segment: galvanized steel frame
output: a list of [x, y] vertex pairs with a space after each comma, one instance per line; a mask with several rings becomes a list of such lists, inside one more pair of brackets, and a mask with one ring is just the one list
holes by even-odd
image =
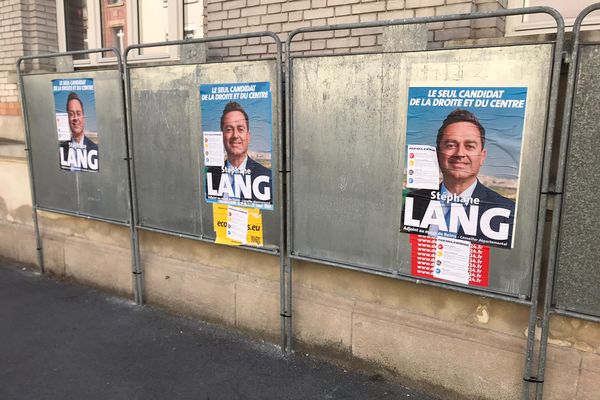
[[559, 156], [556, 180], [554, 191], [554, 203], [551, 227], [545, 291], [544, 298], [537, 379], [538, 383], [536, 394], [536, 400], [542, 400], [549, 331], [550, 317], [554, 314], [587, 320], [593, 322], [600, 323], [600, 316], [586, 314], [574, 311], [559, 309], [553, 304], [554, 288], [556, 276], [560, 237], [560, 229], [562, 217], [562, 206], [564, 191], [564, 181], [566, 177], [567, 151], [569, 141], [576, 82], [578, 69], [581, 27], [584, 19], [591, 13], [600, 9], [600, 3], [595, 3], [583, 9], [574, 22], [572, 34], [572, 46], [568, 61], [569, 65], [567, 83], [559, 149]]
[[560, 71], [562, 60], [562, 51], [564, 39], [564, 20], [558, 11], [549, 7], [526, 7], [528, 8], [498, 10], [498, 11], [416, 18], [332, 25], [296, 29], [290, 33], [286, 42], [287, 58], [286, 87], [286, 107], [287, 112], [286, 131], [286, 157], [291, 164], [292, 151], [293, 119], [292, 87], [291, 83], [293, 75], [292, 62], [293, 58], [291, 47], [293, 39], [297, 34], [333, 30], [383, 27], [395, 25], [407, 25], [498, 17], [543, 13], [552, 16], [556, 22], [557, 32], [555, 40], [553, 63], [543, 159], [541, 190], [539, 195], [537, 228], [536, 232], [531, 297], [528, 301], [487, 291], [442, 284], [401, 275], [384, 274], [365, 267], [349, 265], [316, 258], [298, 256], [291, 252], [292, 242], [293, 213], [291, 206], [293, 178], [292, 173], [292, 165], [288, 165], [287, 194], [288, 217], [287, 222], [287, 247], [290, 259], [310, 261], [332, 266], [360, 271], [431, 286], [440, 286], [456, 291], [482, 295], [490, 298], [518, 303], [530, 304], [526, 357], [523, 378], [523, 399], [529, 399], [529, 383], [537, 383], [535, 378], [531, 378], [532, 362], [535, 343], [535, 331], [540, 282], [545, 220], [548, 199], [553, 135], [556, 117]]
[[[20, 57], [17, 61], [16, 68], [21, 96], [22, 110], [22, 116], [24, 121], [28, 167], [30, 188], [32, 200], [32, 215], [34, 226], [38, 263], [41, 273], [45, 272], [43, 257], [43, 252], [42, 239], [39, 226], [38, 215], [38, 210], [55, 213], [109, 223], [122, 226], [129, 226], [132, 231], [131, 215], [129, 223], [100, 217], [81, 212], [48, 207], [38, 206], [35, 189], [35, 181], [33, 171], [33, 157], [31, 147], [31, 134], [29, 124], [27, 101], [25, 93], [21, 65], [24, 61], [55, 58], [66, 56], [71, 57], [78, 55], [110, 52], [115, 54], [116, 58], [116, 66], [121, 78], [123, 73], [121, 56], [118, 50], [114, 48], [101, 48], [99, 49], [82, 50], [59, 53], [53, 53]], [[133, 289], [135, 299], [139, 287], [134, 279]], [[118, 79], [121, 93], [124, 92], [122, 79]], [[128, 189], [128, 198], [131, 202], [131, 191]], [[43, 73], [31, 75], [43, 75]], [[134, 245], [132, 241], [132, 251]]]
[[[286, 43], [287, 65], [285, 84], [286, 115], [283, 111], [282, 58], [282, 45], [278, 37], [270, 32], [266, 32], [130, 46], [126, 49], [123, 63], [118, 50], [108, 48], [22, 57], [17, 60], [17, 74], [21, 91], [22, 109], [27, 147], [26, 146], [32, 201], [32, 211], [36, 240], [36, 247], [39, 269], [44, 272], [43, 248], [38, 219], [38, 210], [52, 212], [130, 227], [131, 233], [135, 299], [137, 304], [143, 304], [143, 283], [139, 244], [138, 229], [213, 243], [207, 238], [139, 225], [133, 156], [133, 145], [131, 127], [131, 102], [127, 55], [131, 50], [152, 47], [191, 44], [264, 36], [272, 37], [277, 45], [277, 76], [279, 84], [278, 125], [280, 133], [285, 123], [285, 134], [280, 139], [279, 160], [280, 164], [278, 188], [281, 200], [280, 259], [280, 297], [282, 346], [284, 350], [291, 350], [291, 305], [292, 271], [290, 259], [309, 261], [435, 287], [447, 288], [459, 292], [481, 295], [491, 298], [530, 306], [530, 314], [525, 365], [523, 398], [529, 399], [530, 393], [529, 383], [537, 384], [536, 399], [542, 399], [550, 314], [554, 314], [574, 317], [600, 323], [600, 317], [555, 308], [552, 303], [555, 274], [567, 149], [576, 79], [580, 32], [583, 19], [590, 13], [600, 9], [600, 2], [585, 8], [575, 21], [563, 120], [559, 150], [559, 162], [556, 182], [552, 186], [549, 174], [558, 96], [558, 81], [560, 73], [564, 35], [564, 21], [556, 10], [546, 7], [533, 7], [481, 13], [464, 14], [352, 24], [346, 24], [296, 29], [290, 33]], [[394, 275], [356, 265], [350, 265], [291, 254], [291, 238], [293, 219], [291, 207], [292, 183], [291, 165], [287, 165], [292, 155], [292, 126], [293, 116], [291, 79], [293, 75], [291, 45], [294, 37], [302, 33], [334, 30], [392, 26], [529, 14], [546, 13], [555, 19], [557, 26], [546, 133], [537, 229], [531, 295], [530, 299], [516, 298], [499, 293], [450, 285], [401, 275]], [[36, 199], [28, 119], [27, 100], [23, 89], [22, 62], [29, 60], [111, 51], [116, 55], [119, 71], [126, 76], [124, 85], [129, 183], [130, 219], [129, 224], [71, 211], [39, 206]], [[536, 377], [532, 375], [535, 340], [536, 312], [538, 304], [543, 236], [548, 196], [553, 196], [554, 207], [551, 225], [550, 248], [542, 325], [542, 334]], [[249, 250], [272, 254], [276, 251], [247, 247]]]
[[[168, 65], [164, 63], [149, 63], [145, 60], [133, 60], [130, 65], [128, 58], [130, 51], [148, 48], [175, 46], [207, 43], [211, 42], [262, 37], [271, 37], [277, 46], [276, 59], [277, 66], [276, 77], [278, 84], [278, 101], [276, 105], [278, 113], [277, 125], [280, 135], [278, 154], [279, 170], [278, 189], [280, 196], [279, 208], [280, 218], [279, 249], [271, 250], [247, 246], [241, 246], [245, 249], [257, 252], [271, 254], [280, 254], [280, 307], [282, 348], [287, 351], [291, 349], [291, 280], [288, 276], [289, 261], [287, 257], [285, 224], [286, 218], [286, 195], [284, 179], [285, 179], [284, 135], [282, 135], [284, 124], [282, 69], [283, 62], [281, 41], [277, 35], [271, 32], [265, 31], [251, 33], [195, 39], [132, 45], [126, 48], [124, 52], [125, 98], [127, 131], [129, 144], [128, 148], [130, 161], [129, 168], [132, 196], [131, 209], [134, 228], [132, 234], [135, 238], [136, 243], [139, 243], [138, 230], [142, 230], [211, 243], [215, 241], [201, 236], [192, 235], [159, 228], [148, 227], [140, 224], [138, 211], [135, 168], [133, 161], [134, 156], [131, 108], [131, 79], [129, 71], [134, 62], [145, 61], [144, 66]], [[136, 267], [136, 274], [141, 277], [143, 273], [138, 249]], [[174, 63], [169, 61], [168, 66]]]
[[41, 206], [38, 206], [37, 209], [41, 211], [54, 213], [71, 216], [75, 216], [84, 219], [113, 224], [121, 226], [129, 226], [130, 224], [125, 222], [108, 218], [98, 217], [79, 212], [77, 211], [75, 212], [58, 208]]
[[579, 318], [595, 322], [600, 322], [600, 316], [586, 314], [571, 310], [567, 310], [556, 308], [552, 303], [553, 297], [553, 291], [557, 266], [558, 247], [560, 239], [560, 225], [562, 217], [562, 204], [564, 188], [564, 181], [566, 177], [566, 169], [568, 144], [571, 136], [571, 125], [579, 60], [580, 51], [580, 42], [581, 30], [584, 19], [592, 12], [600, 10], [600, 3], [595, 3], [583, 9], [576, 19], [573, 26], [572, 45], [569, 61], [568, 77], [563, 114], [563, 121], [561, 129], [561, 140], [559, 150], [559, 161], [557, 173], [555, 192], [555, 210], [553, 216], [551, 228], [552, 234], [550, 245], [550, 251], [548, 263], [548, 279], [546, 285], [546, 295], [545, 308], [551, 313]]

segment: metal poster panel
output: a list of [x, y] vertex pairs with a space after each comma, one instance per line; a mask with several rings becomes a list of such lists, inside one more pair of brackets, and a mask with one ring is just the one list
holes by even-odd
[[[527, 298], [530, 293], [547, 107], [553, 47], [546, 44], [504, 47], [293, 59], [292, 197], [292, 254], [320, 261], [333, 262], [358, 268], [476, 287], [516, 297]], [[442, 130], [443, 151], [438, 149], [438, 132], [448, 117], [447, 127], [465, 127], [475, 138], [466, 141], [461, 128], [450, 141], [446, 129]], [[455, 186], [450, 204], [442, 204], [442, 195], [447, 201], [451, 196], [445, 193], [444, 173], [449, 186], [453, 175], [474, 190], [466, 192]], [[420, 190], [429, 191], [424, 208], [414, 202], [406, 221], [404, 202], [410, 192], [413, 197]], [[444, 208], [448, 205], [455, 215], [446, 222]], [[454, 150], [453, 146], [460, 146], [458, 154], [442, 157]], [[466, 115], [473, 120], [469, 123], [458, 121]], [[477, 123], [485, 130], [485, 145]], [[437, 202], [433, 209], [426, 211], [432, 200]], [[418, 224], [418, 231], [406, 228]], [[468, 163], [466, 151], [473, 153]], [[480, 146], [475, 150], [466, 148], [473, 145]], [[461, 202], [475, 207], [463, 208]]]
[[518, 182], [527, 91], [526, 87], [487, 86], [483, 87], [449, 86], [420, 86], [409, 86], [407, 116], [405, 166], [404, 171], [402, 228], [404, 232], [436, 238], [433, 277], [467, 284], [471, 281], [475, 284], [480, 283], [472, 276], [476, 268], [482, 278], [481, 269], [470, 260], [476, 251], [483, 250], [481, 245], [511, 249], [513, 245]]
[[[132, 132], [140, 224], [147, 227], [196, 236], [227, 245], [244, 245], [274, 250], [278, 248], [280, 227], [275, 173], [278, 169], [277, 93], [276, 64], [271, 61], [213, 64], [130, 67], [132, 110]], [[222, 120], [232, 132], [226, 132]]]
[[271, 115], [272, 108], [270, 82], [246, 82], [238, 84], [205, 84], [200, 86], [202, 116], [203, 144], [204, 160], [205, 200], [210, 203], [216, 203], [273, 210], [272, 174], [271, 167], [272, 120]]
[[[39, 207], [90, 216], [120, 222], [127, 222], [129, 218], [128, 203], [128, 189], [127, 156], [123, 96], [120, 73], [116, 70], [29, 75], [23, 76], [23, 91], [25, 96], [31, 141], [30, 145], [37, 203]], [[100, 137], [102, 152], [98, 150]]]
[[600, 317], [600, 275], [599, 271], [600, 248], [589, 232], [597, 232], [600, 225], [600, 210], [596, 207], [600, 180], [600, 165], [597, 148], [600, 126], [597, 116], [597, 109], [600, 102], [600, 80], [598, 76], [600, 69], [600, 45], [585, 45], [580, 47], [575, 97], [573, 103], [569, 149], [567, 159], [566, 173], [559, 239], [557, 266], [553, 302], [555, 307], [584, 314]]
[[196, 235], [202, 235], [202, 221], [198, 199], [200, 191], [198, 181], [197, 141], [193, 133], [198, 130], [200, 118], [196, 89], [196, 65], [191, 65], [178, 66], [146, 67], [135, 68], [131, 67], [128, 71], [130, 76], [132, 143], [138, 205], [138, 213], [139, 223], [143, 226]]
[[399, 237], [398, 223], [399, 215], [395, 210], [397, 194], [401, 192], [401, 183], [397, 174], [381, 172], [399, 167], [399, 135], [391, 129], [387, 130], [382, 127], [383, 120], [396, 111], [385, 106], [383, 99], [383, 56], [374, 54], [336, 57], [295, 58], [292, 65], [293, 113], [291, 176], [292, 191], [291, 254], [323, 260], [381, 269], [395, 264]]
[[99, 141], [96, 116], [93, 79], [87, 78], [85, 79], [56, 79], [52, 81], [54, 97], [57, 131], [59, 145], [58, 149], [60, 169], [78, 172], [84, 171], [89, 172], [99, 172]]

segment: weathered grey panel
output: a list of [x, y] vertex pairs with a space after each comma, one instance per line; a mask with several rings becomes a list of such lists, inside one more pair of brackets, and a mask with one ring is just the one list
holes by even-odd
[[600, 157], [598, 151], [598, 144], [600, 125], [597, 115], [598, 104], [600, 104], [600, 80], [598, 74], [600, 70], [600, 45], [587, 45], [581, 47], [575, 97], [574, 101], [566, 175], [560, 233], [559, 251], [554, 296], [554, 302], [557, 307], [585, 314], [600, 316], [600, 248], [597, 244], [596, 237], [600, 224], [600, 211], [597, 206], [598, 190], [600, 186]]
[[397, 274], [411, 275], [409, 236], [400, 232], [402, 182], [408, 88], [411, 83], [443, 84], [461, 86], [528, 86], [527, 114], [524, 128], [515, 248], [510, 250], [492, 248], [488, 289], [510, 295], [526, 297], [530, 295], [539, 190], [552, 55], [552, 45], [531, 45], [501, 48], [469, 49], [375, 55], [360, 55], [295, 59], [293, 64], [292, 211], [292, 253], [317, 260], [330, 261]]
[[200, 217], [198, 159], [197, 153], [199, 124], [198, 92], [196, 88], [196, 65], [135, 69], [131, 71], [131, 107], [134, 159], [140, 223], [143, 225], [191, 234], [200, 235], [202, 223]]
[[401, 175], [389, 172], [399, 171], [399, 137], [396, 131], [382, 129], [382, 118], [388, 110], [383, 103], [383, 55], [363, 55], [362, 56], [300, 59], [294, 61], [293, 94], [294, 115], [293, 144], [293, 248], [298, 254], [356, 265], [375, 267], [394, 266], [399, 232], [399, 215], [396, 202], [402, 186]]
[[[23, 88], [26, 98], [26, 103], [30, 133], [36, 198], [39, 206], [58, 209], [127, 223], [129, 218], [128, 205], [128, 184], [126, 156], [125, 124], [122, 89], [120, 83], [120, 75], [118, 71], [91, 71], [85, 72], [23, 76]], [[99, 173], [62, 171], [59, 166], [58, 145], [55, 120], [54, 98], [52, 88], [52, 80], [60, 78], [93, 78], [94, 82], [97, 123], [99, 142]]]
[[276, 189], [278, 182], [279, 133], [277, 129], [277, 119], [280, 115], [276, 107], [278, 99], [278, 83], [276, 77], [276, 63], [272, 61], [193, 65], [160, 66], [131, 69], [132, 126], [134, 157], [140, 221], [145, 226], [214, 239], [212, 204], [205, 202], [203, 169], [204, 161], [199, 152], [202, 144], [201, 115], [199, 88], [200, 84], [263, 81], [271, 81], [273, 108], [273, 136], [272, 149], [273, 190], [276, 190], [274, 211], [262, 210], [265, 248], [279, 248], [280, 215], [278, 209], [281, 203], [280, 194]]

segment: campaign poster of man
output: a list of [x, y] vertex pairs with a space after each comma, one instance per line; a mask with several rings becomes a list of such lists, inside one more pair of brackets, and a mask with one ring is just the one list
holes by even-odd
[[205, 200], [210, 203], [216, 203], [273, 210], [273, 184], [271, 144], [272, 140], [272, 96], [269, 82], [249, 82], [247, 83], [212, 84], [200, 84], [202, 126], [203, 136], [200, 150], [204, 160]]
[[58, 149], [60, 170], [75, 171], [99, 172], [99, 165], [98, 134], [97, 129], [93, 79], [85, 78], [83, 79], [56, 79], [52, 81], [53, 94], [55, 106], [56, 124], [59, 145]]
[[527, 87], [480, 87], [420, 86], [409, 88], [406, 136], [406, 160], [403, 189], [402, 231], [436, 237], [454, 238], [479, 244], [512, 249], [516, 221], [521, 152], [527, 95]]

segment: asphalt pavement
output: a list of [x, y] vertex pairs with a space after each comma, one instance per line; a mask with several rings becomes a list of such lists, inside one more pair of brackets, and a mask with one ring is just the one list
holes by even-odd
[[401, 385], [387, 382], [318, 361], [297, 353], [285, 354], [275, 345], [257, 342], [225, 329], [171, 314], [151, 306], [137, 306], [130, 301], [95, 289], [53, 279], [22, 268], [8, 261], [0, 261], [0, 400], [45, 399], [51, 400], [86, 399], [164, 399], [225, 400], [246, 399], [393, 399], [434, 400], [434, 398]]

